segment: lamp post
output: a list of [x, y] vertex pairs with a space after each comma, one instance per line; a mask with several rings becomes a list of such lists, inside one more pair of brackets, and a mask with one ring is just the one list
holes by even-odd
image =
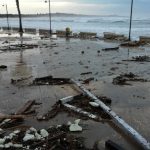
[[48, 1], [49, 5], [49, 18], [50, 28], [50, 32], [49, 30], [50, 38], [52, 34], [52, 30], [51, 19], [51, 1], [49, 0], [45, 0], [45, 3], [47, 3]]
[[7, 4], [1, 6], [6, 7], [6, 11], [7, 19], [7, 26], [8, 32], [10, 30], [9, 19], [8, 13], [8, 9]]
[[133, 8], [133, 0], [131, 0], [131, 9], [130, 16], [130, 20], [129, 33], [129, 42], [131, 39], [131, 34], [132, 24], [132, 20]]

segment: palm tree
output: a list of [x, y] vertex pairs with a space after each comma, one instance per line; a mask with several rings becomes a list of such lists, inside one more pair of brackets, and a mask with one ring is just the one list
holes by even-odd
[[[16, 4], [18, 12], [19, 18], [19, 30], [20, 36], [21, 46], [22, 48], [23, 42], [23, 33], [22, 22], [22, 18], [20, 9], [19, 0], [16, 0]], [[22, 51], [21, 50], [21, 52], [22, 52]]]
[[16, 0], [16, 4], [18, 12], [19, 18], [19, 33], [22, 34], [23, 34], [22, 21], [21, 13], [20, 9], [19, 0]]

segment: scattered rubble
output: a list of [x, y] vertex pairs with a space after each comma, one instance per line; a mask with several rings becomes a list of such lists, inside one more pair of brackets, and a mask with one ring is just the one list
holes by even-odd
[[70, 84], [70, 79], [68, 78], [53, 78], [53, 76], [45, 76], [47, 77], [35, 78], [32, 84], [30, 85], [57, 85]]
[[149, 61], [150, 63], [150, 57], [145, 55], [146, 56], [140, 56], [132, 57], [133, 61], [143, 61], [141, 62], [145, 61]]
[[150, 37], [148, 36], [140, 36], [139, 38], [141, 43], [149, 44], [150, 42]]
[[89, 78], [88, 78], [84, 80], [83, 79], [83, 84], [88, 84], [95, 79], [93, 78], [95, 77], [91, 77]]
[[0, 47], [0, 50], [3, 51], [17, 51], [21, 49], [23, 50], [27, 49], [31, 49], [36, 48], [39, 46], [36, 44], [21, 44], [23, 45], [19, 44], [15, 44], [13, 45], [9, 45]]
[[131, 58], [133, 59], [121, 60], [124, 61], [130, 61], [143, 62], [150, 62], [150, 56], [145, 55], [143, 56], [135, 56]]
[[[94, 115], [98, 115], [100, 117], [93, 118], [94, 120], [99, 121], [103, 119], [110, 119], [110, 117], [102, 110], [98, 108], [99, 106], [98, 104], [92, 101], [87, 97], [82, 94], [71, 97], [73, 96], [70, 96], [71, 101], [67, 103], [70, 105], [77, 108], [74, 109], [81, 109], [82, 108], [85, 115], [78, 113], [75, 112], [70, 110], [62, 105], [63, 102], [61, 100], [55, 103], [55, 105], [53, 105], [51, 110], [42, 116], [38, 116], [37, 119], [39, 121], [48, 120], [53, 118], [58, 115], [58, 113], [64, 112], [62, 111], [68, 112], [69, 115], [77, 116], [83, 119], [87, 119], [88, 117], [88, 113], [90, 116], [90, 113]], [[100, 100], [106, 104], [109, 105], [111, 104], [111, 99], [104, 96], [99, 96]], [[102, 119], [98, 118], [101, 117], [102, 117]], [[79, 111], [80, 112], [82, 110], [79, 110]]]
[[140, 78], [136, 75], [130, 72], [129, 74], [123, 74], [118, 76], [114, 78], [112, 83], [116, 85], [130, 85], [130, 84], [126, 82], [130, 81], [134, 81], [143, 82], [147, 82], [147, 80], [145, 79]]
[[[25, 130], [15, 130], [12, 132], [6, 135], [3, 135], [0, 139], [0, 149], [9, 149], [13, 150], [20, 149], [39, 149], [46, 150], [51, 149], [58, 150], [56, 149], [63, 150], [80, 150], [78, 149], [87, 150], [94, 150], [94, 148], [90, 149], [86, 148], [84, 145], [84, 141], [82, 137], [77, 137], [74, 135], [72, 135], [70, 134], [76, 130], [71, 130], [73, 129], [72, 125], [78, 125], [80, 120], [75, 120], [75, 124], [67, 125], [61, 125], [51, 126], [46, 130], [47, 129], [36, 130], [35, 128], [31, 127], [29, 129]], [[81, 127], [79, 125], [78, 129], [80, 127], [80, 131], [81, 131]]]

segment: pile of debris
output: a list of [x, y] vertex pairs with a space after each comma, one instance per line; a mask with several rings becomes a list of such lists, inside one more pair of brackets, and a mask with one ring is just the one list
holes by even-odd
[[52, 78], [54, 77], [50, 75], [50, 76], [43, 77], [39, 78], [36, 78], [34, 79], [32, 84], [30, 85], [57, 85], [70, 84], [70, 79], [68, 78]]
[[143, 61], [141, 62], [145, 61], [149, 61], [150, 63], [150, 57], [145, 55], [146, 56], [140, 56], [132, 57], [133, 61]]
[[17, 51], [21, 49], [23, 50], [27, 49], [31, 49], [36, 48], [39, 46], [36, 44], [12, 44], [14, 45], [9, 45], [1, 47], [0, 48], [1, 51]]
[[150, 56], [145, 55], [143, 56], [135, 56], [131, 58], [133, 59], [121, 60], [124, 61], [131, 61], [144, 62], [150, 62]]
[[[46, 130], [47, 129], [36, 130], [36, 129], [32, 127], [26, 130], [16, 130], [11, 133], [10, 133], [5, 136], [1, 136], [0, 141], [0, 149], [9, 149], [13, 150], [20, 149], [39, 149], [46, 150], [50, 149], [57, 150], [91, 150], [84, 146], [84, 139], [81, 137], [76, 137], [70, 134], [72, 132], [71, 129], [75, 129], [75, 124], [71, 124], [69, 125], [62, 125], [52, 126]], [[79, 127], [82, 129], [80, 126]], [[90, 149], [93, 150], [95, 149]]]
[[145, 79], [140, 78], [136, 75], [130, 72], [129, 74], [123, 74], [118, 76], [114, 78], [112, 83], [115, 85], [132, 85], [126, 82], [130, 81], [134, 81], [143, 82], [147, 82], [147, 80]]
[[[85, 111], [97, 116], [101, 117], [102, 119], [106, 119], [110, 120], [111, 119], [109, 115], [108, 115], [101, 109], [100, 108], [98, 104], [94, 102], [88, 97], [82, 94], [76, 96], [74, 96], [73, 100], [67, 103], [74, 106], [78, 108], [82, 108]], [[98, 98], [106, 104], [109, 105], [107, 104], [111, 104], [111, 99], [103, 96], [99, 96]], [[81, 114], [81, 118], [82, 117], [86, 119], [84, 115], [82, 116]], [[101, 120], [99, 117], [98, 120]]]
[[[91, 99], [86, 96], [82, 94], [77, 95], [70, 98], [73, 99], [66, 104], [68, 104], [73, 107], [77, 109], [76, 110], [81, 109], [85, 112], [89, 113], [88, 114], [92, 114], [100, 117], [92, 118], [97, 121], [101, 121], [103, 119], [110, 119], [110, 118], [103, 110], [99, 108], [98, 104], [94, 103]], [[60, 113], [64, 111], [68, 113], [68, 114], [72, 116], [76, 116], [86, 120], [89, 119], [87, 115], [83, 113], [73, 111], [64, 106], [61, 100], [59, 100], [56, 104], [52, 106], [52, 110], [51, 110], [42, 116], [38, 116], [37, 119], [37, 120], [41, 121], [44, 120], [48, 120], [53, 118]], [[111, 103], [111, 99], [104, 96], [99, 96], [98, 98], [107, 105], [110, 105]]]
[[103, 33], [104, 35], [104, 40], [114, 40], [121, 41], [125, 41], [128, 39], [122, 34], [118, 34], [109, 32], [105, 32]]
[[[3, 135], [1, 133], [0, 142], [0, 149], [14, 150], [18, 149], [33, 149], [50, 150], [48, 149], [55, 150], [100, 150], [99, 147], [98, 142], [95, 142], [93, 148], [87, 148], [84, 143], [85, 139], [82, 137], [76, 136], [72, 133], [77, 132], [81, 132], [83, 127], [79, 126], [80, 119], [78, 119], [73, 122], [75, 123], [68, 122], [68, 124], [58, 125], [54, 126], [50, 126], [47, 130], [45, 129], [38, 130], [33, 127], [29, 127], [28, 129], [23, 130], [18, 129]], [[110, 140], [109, 140], [105, 142], [105, 148], [110, 149], [122, 150], [124, 149], [112, 141]], [[4, 130], [0, 129], [0, 133], [4, 132], [2, 131]]]
[[120, 45], [120, 46], [127, 47], [138, 47], [144, 44], [139, 41], [128, 41], [126, 42], [125, 42], [121, 44]]

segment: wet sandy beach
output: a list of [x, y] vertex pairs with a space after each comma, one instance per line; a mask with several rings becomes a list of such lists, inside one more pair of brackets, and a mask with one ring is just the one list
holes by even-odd
[[[95, 94], [98, 96], [106, 96], [112, 99], [112, 103], [110, 107], [129, 124], [140, 133], [150, 142], [150, 132], [149, 128], [150, 120], [150, 82], [130, 82], [131, 85], [113, 85], [112, 82], [113, 78], [121, 74], [127, 73], [131, 72], [145, 79], [150, 80], [150, 62], [139, 62], [121, 61], [139, 55], [150, 55], [150, 48], [149, 46], [130, 48], [126, 48], [120, 47], [119, 51], [102, 51], [103, 48], [111, 47], [115, 47], [119, 45], [119, 42], [115, 42], [95, 40], [85, 40], [73, 39], [67, 40], [63, 38], [51, 41], [49, 39], [45, 40], [27, 40], [23, 43], [35, 43], [39, 45], [38, 48], [16, 51], [0, 51], [0, 65], [5, 65], [9, 68], [5, 70], [0, 70], [0, 113], [9, 114], [16, 112], [23, 104], [29, 100], [35, 100], [42, 103], [37, 109], [37, 115], [41, 115], [49, 111], [54, 104], [61, 98], [71, 95], [76, 95], [78, 92], [73, 89], [70, 85], [53, 86], [49, 85], [39, 86], [28, 86], [34, 78], [52, 75], [53, 77], [68, 78], [72, 78], [78, 80], [83, 80], [93, 76], [94, 80], [84, 86], [91, 90]], [[109, 139], [117, 143], [126, 149], [137, 149], [134, 142], [133, 144], [129, 138], [124, 136], [122, 133], [112, 126], [106, 123], [100, 123], [89, 120], [82, 120], [83, 129], [85, 128], [82, 133], [75, 134], [86, 138], [85, 142], [88, 147], [93, 147], [94, 142], [99, 141], [100, 149], [105, 149], [104, 147], [105, 141]], [[54, 118], [48, 121], [38, 122], [35, 116], [28, 118], [24, 121], [24, 125], [32, 126], [38, 129], [47, 128], [52, 125], [56, 125], [75, 120], [75, 117], [68, 116], [64, 111], [63, 113], [59, 114]], [[11, 79], [19, 79], [22, 78], [26, 78], [27, 79], [15, 84], [11, 84]], [[91, 74], [85, 75], [80, 74], [86, 72], [92, 72]], [[1, 37], [0, 44], [2, 46], [3, 40]], [[15, 43], [12, 40], [11, 43]]]

